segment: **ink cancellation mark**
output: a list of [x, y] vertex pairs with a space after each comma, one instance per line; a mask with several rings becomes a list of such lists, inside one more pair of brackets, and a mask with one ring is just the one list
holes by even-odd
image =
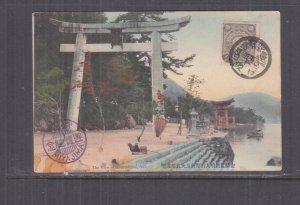
[[73, 131], [69, 128], [74, 124], [78, 124], [69, 120], [63, 122], [61, 131], [57, 131], [54, 133], [44, 133], [43, 138], [43, 148], [48, 157], [57, 162], [66, 164], [74, 162], [81, 158], [85, 151], [87, 146], [87, 138], [85, 133], [78, 125], [78, 131]]
[[241, 77], [247, 79], [255, 79], [260, 77], [265, 74], [268, 70], [271, 64], [272, 58], [271, 52], [269, 47], [264, 41], [257, 37], [251, 36], [246, 36], [248, 37], [243, 37], [233, 44], [229, 54], [229, 61], [232, 68], [235, 73]]
[[259, 37], [259, 24], [257, 23], [243, 22], [224, 22], [223, 25], [223, 40], [222, 53], [222, 57], [225, 62], [229, 62], [229, 53], [232, 46], [236, 41], [243, 37], [248, 36], [254, 36]]

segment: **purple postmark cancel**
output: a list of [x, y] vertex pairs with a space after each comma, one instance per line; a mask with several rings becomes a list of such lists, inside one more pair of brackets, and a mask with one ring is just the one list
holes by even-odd
[[260, 77], [265, 74], [268, 70], [271, 64], [272, 58], [271, 52], [269, 47], [264, 41], [257, 37], [253, 36], [247, 36], [241, 38], [233, 44], [229, 54], [229, 61], [232, 68], [235, 73], [241, 77], [248, 79], [254, 79]]
[[72, 131], [71, 127], [74, 127], [74, 123], [76, 125], [78, 124], [69, 120], [65, 120], [62, 124], [62, 129], [54, 133], [44, 133], [43, 138], [43, 146], [44, 150], [48, 156], [53, 160], [57, 162], [66, 164], [74, 162], [81, 158], [85, 151], [87, 146], [87, 138], [85, 132], [78, 126], [77, 131]]

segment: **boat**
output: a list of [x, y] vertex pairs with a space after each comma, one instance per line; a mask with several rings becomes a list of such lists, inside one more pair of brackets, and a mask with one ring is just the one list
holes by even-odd
[[262, 131], [263, 130], [258, 130], [254, 131], [249, 134], [248, 133], [248, 138], [257, 138], [264, 137], [264, 135]]

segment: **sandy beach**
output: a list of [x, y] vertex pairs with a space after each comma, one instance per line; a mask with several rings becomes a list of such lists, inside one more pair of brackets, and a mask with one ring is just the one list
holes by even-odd
[[[135, 128], [128, 130], [91, 131], [86, 131], [87, 141], [87, 148], [83, 156], [76, 162], [65, 165], [58, 164], [50, 159], [46, 160], [51, 160], [50, 165], [44, 166], [38, 165], [43, 161], [38, 159], [48, 158], [43, 150], [42, 141], [43, 133], [34, 133], [34, 141], [35, 165], [35, 171], [57, 172], [66, 171], [78, 171], [103, 172], [111, 171], [112, 165], [111, 163], [112, 159], [116, 159], [118, 163], [123, 164], [142, 155], [132, 155], [128, 146], [128, 142], [133, 144], [137, 143], [137, 138], [140, 134], [143, 126], [139, 126]], [[169, 141], [172, 141], [172, 145], [187, 141], [187, 130], [186, 126], [182, 126], [182, 135], [177, 135], [179, 124], [173, 123], [168, 123], [164, 131], [161, 136], [161, 139], [153, 136], [152, 128], [152, 124], [148, 123], [139, 143], [139, 146], [147, 146], [148, 153], [158, 151], [166, 147], [171, 146]]]

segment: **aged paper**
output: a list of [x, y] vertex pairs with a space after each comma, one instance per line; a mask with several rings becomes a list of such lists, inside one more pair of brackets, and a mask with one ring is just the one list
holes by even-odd
[[33, 14], [34, 92], [34, 172], [41, 173], [66, 172], [182, 172], [211, 171], [281, 171], [281, 98], [280, 13], [275, 11], [195, 12], [157, 12], [54, 12]]

